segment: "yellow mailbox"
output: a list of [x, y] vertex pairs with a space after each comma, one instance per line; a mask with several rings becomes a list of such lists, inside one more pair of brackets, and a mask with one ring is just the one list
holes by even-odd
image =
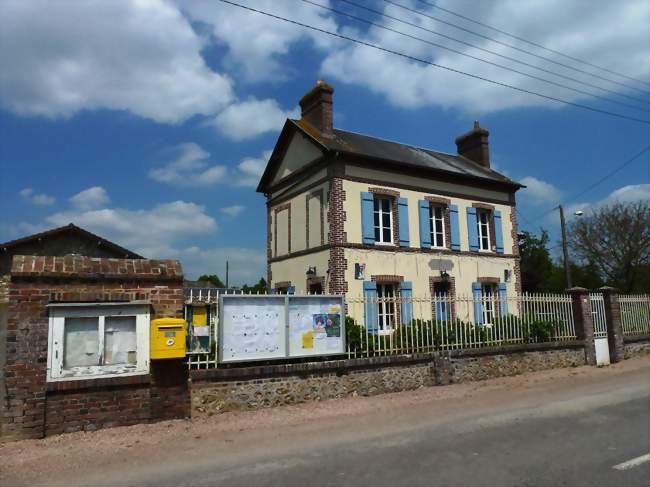
[[174, 318], [159, 318], [151, 321], [151, 331], [150, 335], [151, 343], [150, 358], [153, 360], [157, 359], [184, 358], [186, 355], [186, 323], [184, 319]]

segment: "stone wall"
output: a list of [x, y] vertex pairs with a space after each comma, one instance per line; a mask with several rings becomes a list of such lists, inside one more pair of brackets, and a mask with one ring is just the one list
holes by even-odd
[[1, 440], [36, 438], [55, 433], [179, 417], [186, 417], [189, 413], [189, 397], [186, 368], [180, 360], [151, 362], [150, 375], [47, 382], [47, 364], [49, 319], [47, 305], [53, 302], [94, 302], [148, 300], [152, 306], [152, 318], [166, 316], [183, 316], [183, 274], [179, 262], [129, 259], [95, 258], [76, 256], [57, 257], [41, 256], [14, 256], [7, 314], [5, 381], [7, 406], [0, 419]]
[[582, 342], [543, 344], [522, 347], [503, 347], [471, 352], [454, 352], [447, 355], [435, 354], [422, 354], [406, 357], [379, 357], [367, 359], [342, 360], [333, 362], [274, 365], [240, 368], [192, 371], [191, 401], [193, 416], [211, 415], [234, 410], [251, 410], [284, 405], [354, 396], [366, 396], [417, 389], [421, 387], [515, 375], [521, 373], [563, 367], [572, 367], [586, 364]]
[[624, 358], [627, 359], [637, 356], [650, 355], [650, 336], [646, 336], [633, 338], [631, 337], [626, 337], [625, 341]]
[[490, 379], [500, 377], [518, 375], [524, 373], [556, 368], [574, 367], [585, 365], [585, 358], [584, 349], [581, 347], [556, 350], [534, 351], [500, 354], [476, 354], [477, 356], [452, 357], [450, 362], [450, 380], [454, 383], [459, 383]]
[[252, 410], [270, 407], [354, 396], [371, 396], [379, 394], [416, 389], [420, 387], [433, 385], [430, 364], [356, 371], [340, 374], [333, 373], [302, 376], [293, 376], [231, 382], [203, 383], [192, 383], [192, 414], [212, 414], [236, 410]]

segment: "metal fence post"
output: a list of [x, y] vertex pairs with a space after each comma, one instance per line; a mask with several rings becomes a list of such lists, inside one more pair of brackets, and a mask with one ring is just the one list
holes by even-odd
[[621, 312], [619, 298], [617, 289], [606, 286], [598, 289], [603, 294], [609, 349], [611, 363], [621, 362], [624, 358], [624, 338], [621, 317]]
[[585, 360], [587, 365], [597, 365], [594, 337], [594, 325], [591, 304], [588, 289], [580, 287], [574, 287], [566, 290], [572, 296], [572, 309], [576, 334], [577, 340], [584, 340]]

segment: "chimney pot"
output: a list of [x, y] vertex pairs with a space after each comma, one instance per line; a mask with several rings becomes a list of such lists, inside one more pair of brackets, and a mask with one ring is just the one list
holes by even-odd
[[301, 120], [306, 122], [321, 133], [325, 137], [333, 137], [333, 96], [334, 88], [323, 80], [319, 79], [314, 87], [301, 98], [299, 103], [301, 108]]
[[457, 150], [458, 154], [469, 159], [486, 168], [490, 168], [489, 147], [488, 137], [490, 133], [485, 129], [481, 127], [479, 121], [475, 121], [472, 130], [456, 138]]

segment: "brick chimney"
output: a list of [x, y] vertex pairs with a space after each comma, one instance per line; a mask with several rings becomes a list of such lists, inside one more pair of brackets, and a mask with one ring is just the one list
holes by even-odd
[[489, 135], [488, 131], [480, 126], [479, 122], [475, 120], [474, 125], [472, 130], [456, 138], [455, 142], [457, 146], [457, 150], [458, 154], [467, 158], [487, 168], [490, 168], [489, 147], [488, 139]]
[[333, 117], [332, 96], [334, 91], [332, 86], [322, 80], [318, 80], [315, 86], [302, 97], [299, 102], [301, 109], [301, 119], [309, 124], [320, 132], [324, 137], [333, 137]]

